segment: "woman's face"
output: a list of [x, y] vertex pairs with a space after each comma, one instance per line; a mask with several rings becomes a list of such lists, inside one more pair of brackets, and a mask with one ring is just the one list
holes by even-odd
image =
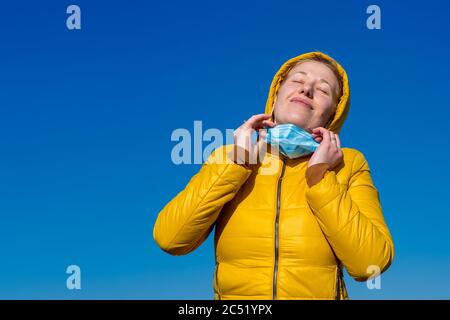
[[332, 70], [323, 63], [315, 61], [305, 61], [291, 69], [278, 90], [276, 101], [274, 105], [275, 122], [278, 124], [287, 123], [291, 123], [301, 127], [311, 133], [313, 128], [326, 125], [337, 105], [339, 84], [337, 79]]

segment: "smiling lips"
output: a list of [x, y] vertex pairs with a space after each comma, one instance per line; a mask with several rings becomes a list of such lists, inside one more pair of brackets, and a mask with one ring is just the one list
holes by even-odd
[[292, 98], [290, 101], [297, 104], [301, 105], [310, 109], [313, 109], [310, 103], [306, 102], [308, 101], [302, 98], [296, 97], [297, 98]]

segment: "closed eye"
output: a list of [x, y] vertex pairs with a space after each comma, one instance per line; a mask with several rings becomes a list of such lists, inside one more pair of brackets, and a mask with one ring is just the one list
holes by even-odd
[[317, 89], [322, 92], [327, 95], [328, 95], [328, 92], [326, 90], [319, 88]]

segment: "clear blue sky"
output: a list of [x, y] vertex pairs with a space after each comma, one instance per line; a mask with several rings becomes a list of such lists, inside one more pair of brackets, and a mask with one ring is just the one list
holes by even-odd
[[[170, 257], [157, 247], [152, 238], [153, 223], [162, 207], [179, 192], [199, 169], [199, 165], [173, 165], [169, 154], [175, 143], [169, 139], [175, 128], [193, 129], [194, 120], [203, 120], [203, 128], [234, 128], [251, 115], [263, 111], [272, 76], [284, 61], [300, 53], [317, 50], [330, 54], [346, 68], [350, 78], [352, 107], [340, 135], [342, 146], [360, 149], [366, 156], [396, 248], [395, 262], [382, 277], [382, 290], [371, 290], [345, 276], [350, 297], [356, 299], [450, 298], [450, 242], [449, 238], [450, 214], [447, 161], [450, 155], [448, 121], [450, 114], [449, 88], [450, 54], [448, 17], [450, 10], [449, 2], [431, 0], [421, 3], [393, 1], [209, 1], [36, 1], [3, 3], [0, 12], [0, 298], [61, 299], [83, 298], [192, 299], [213, 299], [214, 254], [212, 236], [193, 253], [182, 257]], [[81, 6], [82, 30], [70, 31], [66, 28], [66, 8], [70, 3]], [[66, 290], [66, 266], [79, 264], [82, 274], [82, 290]], [[366, 9], [371, 3], [381, 6], [382, 30], [366, 29]]]

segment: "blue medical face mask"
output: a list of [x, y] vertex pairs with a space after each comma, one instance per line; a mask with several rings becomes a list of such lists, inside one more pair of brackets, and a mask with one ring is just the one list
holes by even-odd
[[320, 144], [316, 142], [309, 132], [293, 124], [279, 124], [272, 128], [267, 128], [266, 143], [273, 145], [279, 149], [281, 153], [290, 159], [298, 158], [310, 154], [314, 152]]

